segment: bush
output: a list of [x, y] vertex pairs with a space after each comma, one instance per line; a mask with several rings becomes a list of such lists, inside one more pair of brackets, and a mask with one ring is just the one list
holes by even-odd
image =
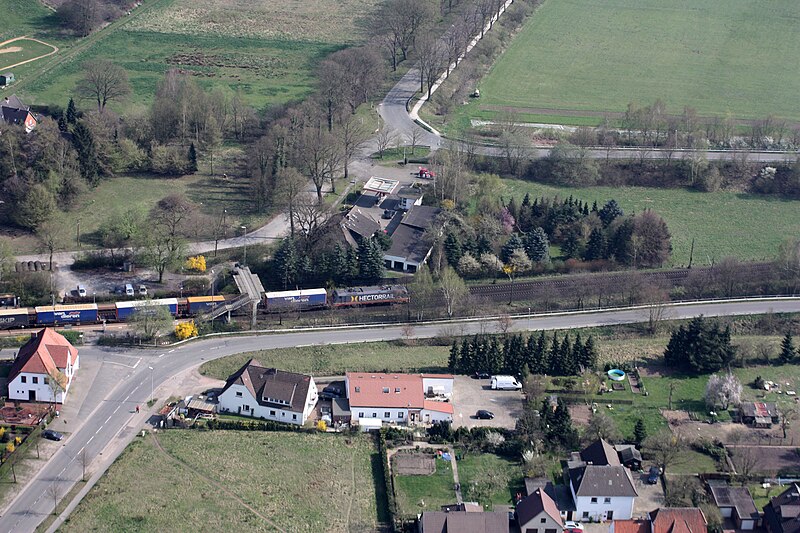
[[72, 330], [62, 330], [57, 332], [66, 338], [68, 342], [73, 345], [81, 345], [83, 342], [83, 335], [80, 331]]
[[189, 270], [193, 270], [199, 272], [206, 272], [206, 258], [202, 255], [198, 255], [190, 257], [186, 260], [186, 268]]
[[184, 340], [198, 335], [198, 330], [193, 321], [178, 324], [175, 328], [175, 335], [178, 340]]

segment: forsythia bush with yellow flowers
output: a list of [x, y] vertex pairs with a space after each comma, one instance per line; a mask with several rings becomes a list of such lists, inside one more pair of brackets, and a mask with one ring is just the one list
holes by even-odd
[[197, 336], [198, 332], [196, 325], [192, 322], [186, 322], [176, 325], [175, 331], [176, 337], [180, 340], [182, 340]]
[[186, 262], [186, 268], [190, 270], [194, 270], [200, 272], [206, 272], [206, 261], [204, 255], [198, 255], [189, 257]]

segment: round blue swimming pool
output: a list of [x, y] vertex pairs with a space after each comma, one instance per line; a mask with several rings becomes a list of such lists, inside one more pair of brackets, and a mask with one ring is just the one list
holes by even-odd
[[615, 381], [620, 381], [624, 380], [626, 375], [625, 372], [619, 369], [612, 369], [607, 372], [608, 377], [612, 380]]

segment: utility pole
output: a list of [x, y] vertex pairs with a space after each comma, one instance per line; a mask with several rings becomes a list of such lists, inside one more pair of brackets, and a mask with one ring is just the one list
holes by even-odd
[[247, 265], [246, 257], [247, 247], [247, 227], [243, 225], [241, 227], [244, 231], [243, 240], [244, 238], [244, 247], [243, 262], [243, 266]]

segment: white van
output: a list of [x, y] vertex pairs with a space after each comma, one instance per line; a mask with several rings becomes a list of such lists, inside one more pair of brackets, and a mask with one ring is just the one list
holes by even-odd
[[77, 288], [77, 292], [79, 297], [86, 297], [87, 293], [85, 287], [82, 285], [78, 285]]
[[497, 375], [491, 377], [491, 390], [522, 390], [522, 385], [512, 376]]
[[139, 288], [139, 295], [142, 296], [147, 296], [148, 292], [147, 291], [147, 287], [144, 285], [140, 285]]
[[132, 284], [126, 284], [125, 287], [125, 294], [128, 296], [134, 296], [135, 294], [134, 288]]

